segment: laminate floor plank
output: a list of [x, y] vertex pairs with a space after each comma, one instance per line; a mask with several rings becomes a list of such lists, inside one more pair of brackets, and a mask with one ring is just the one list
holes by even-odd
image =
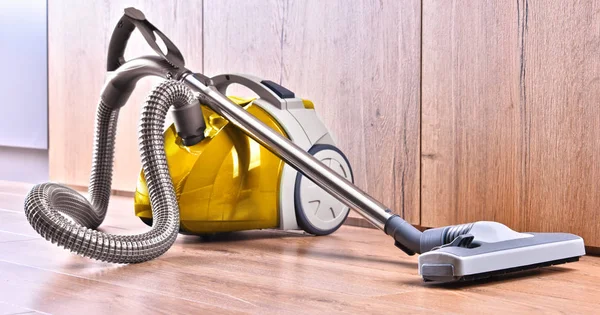
[[11, 302], [13, 306], [17, 305], [37, 312], [48, 313], [110, 314], [153, 313], [171, 314], [173, 310], [184, 313], [189, 313], [204, 311], [223, 311], [224, 309], [207, 305], [199, 301], [192, 301], [173, 296], [151, 293], [140, 289], [135, 290], [74, 276], [57, 273], [26, 266], [0, 261], [0, 287], [2, 291], [2, 300]]
[[[142, 264], [120, 265], [100, 262], [77, 256], [42, 239], [29, 225], [23, 213], [23, 199], [30, 186], [0, 183], [0, 311], [34, 312], [57, 314], [82, 314], [179, 313], [184, 314], [206, 312], [215, 313], [320, 314], [343, 313], [398, 313], [423, 314], [432, 312], [446, 314], [510, 312], [516, 314], [540, 312], [592, 313], [600, 307], [600, 258], [586, 256], [580, 262], [521, 273], [492, 280], [449, 286], [439, 286], [423, 283], [417, 272], [417, 256], [409, 257], [393, 246], [393, 241], [378, 230], [344, 226], [330, 236], [316, 237], [294, 232], [268, 230], [239, 232], [218, 235], [210, 239], [180, 235], [171, 249], [160, 258]], [[100, 230], [118, 234], [131, 234], [145, 231], [149, 228], [133, 215], [132, 200], [126, 197], [112, 197], [107, 218]]]

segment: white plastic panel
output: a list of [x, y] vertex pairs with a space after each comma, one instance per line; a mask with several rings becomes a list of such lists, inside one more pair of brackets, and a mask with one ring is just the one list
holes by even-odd
[[[347, 206], [318, 186], [313, 181], [303, 176], [300, 181], [300, 200], [306, 219], [316, 228], [320, 230], [330, 230], [340, 225], [346, 217], [349, 210]], [[352, 182], [353, 180], [349, 164], [337, 151], [326, 149], [315, 153], [313, 156], [323, 163], [328, 167], [339, 175]]]
[[[282, 172], [281, 177], [280, 196], [279, 200], [280, 210], [280, 224], [279, 228], [285, 230], [292, 230], [299, 229], [295, 215], [294, 190], [297, 171], [285, 163]], [[292, 141], [303, 149], [307, 151], [312, 145], [305, 133], [302, 127], [298, 123], [296, 119], [286, 110], [281, 110], [260, 98], [253, 103], [264, 109], [276, 119], [284, 129]]]
[[302, 127], [304, 131], [310, 140], [312, 144], [316, 143], [320, 139], [328, 132], [326, 128], [319, 118], [314, 110], [300, 109], [292, 109], [288, 110], [294, 117]]

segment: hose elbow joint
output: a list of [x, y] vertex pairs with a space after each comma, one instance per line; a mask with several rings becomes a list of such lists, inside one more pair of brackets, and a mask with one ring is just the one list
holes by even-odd
[[417, 229], [398, 215], [392, 215], [386, 222], [384, 228], [385, 233], [393, 237], [395, 241], [395, 246], [404, 251], [407, 255], [411, 256], [417, 253], [421, 253], [420, 246], [422, 232]]
[[143, 78], [149, 76], [157, 76], [163, 78], [177, 80], [181, 79], [185, 74], [191, 72], [185, 68], [178, 68], [172, 65], [168, 62], [160, 57], [156, 56], [145, 56], [128, 61], [115, 70], [107, 73], [107, 78], [101, 93], [101, 99], [106, 105], [112, 109], [118, 109], [124, 106], [135, 88], [138, 81]]

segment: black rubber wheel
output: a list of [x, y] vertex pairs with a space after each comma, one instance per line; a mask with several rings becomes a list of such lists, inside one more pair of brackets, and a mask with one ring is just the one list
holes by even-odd
[[[340, 223], [329, 229], [322, 229], [317, 227], [312, 224], [305, 214], [305, 210], [302, 205], [300, 186], [300, 183], [303, 176], [300, 172], [298, 172], [295, 183], [294, 194], [294, 198], [296, 218], [299, 226], [301, 228], [306, 232], [318, 236], [331, 234], [337, 230], [345, 222], [350, 210], [349, 208]], [[348, 166], [352, 183], [354, 178], [351, 166], [345, 154], [338, 148], [332, 145], [324, 144], [316, 144], [308, 150], [308, 154], [314, 155], [318, 152], [325, 150], [331, 150], [337, 152], [345, 161]]]
[[[153, 219], [152, 218], [148, 218], [140, 217], [141, 221], [147, 225], [147, 226], [152, 227], [153, 221]], [[180, 226], [179, 231], [180, 234], [187, 235], [197, 235], [199, 234], [189, 232]]]
[[153, 221], [153, 219], [152, 218], [148, 218], [140, 217], [141, 221], [147, 225], [147, 226], [152, 227]]

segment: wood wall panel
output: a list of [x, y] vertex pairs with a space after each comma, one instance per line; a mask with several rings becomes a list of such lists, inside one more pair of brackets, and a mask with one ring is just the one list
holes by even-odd
[[[281, 70], [281, 36], [283, 16], [284, 1], [274, 0], [252, 0], [248, 1], [228, 0], [204, 0], [204, 70], [206, 75], [211, 76], [227, 73], [240, 73], [251, 74], [279, 82]], [[247, 92], [247, 91], [239, 89], [227, 92]]]
[[[82, 186], [87, 186], [91, 167], [95, 113], [100, 91], [104, 83], [107, 49], [111, 33], [126, 7], [132, 6], [138, 8], [178, 46], [186, 58], [186, 64], [192, 69], [202, 70], [202, 3], [198, 1], [161, 1], [157, 0], [121, 1], [68, 1], [50, 0], [48, 7], [49, 65], [49, 148], [50, 177], [53, 181]], [[129, 102], [120, 112], [113, 182], [113, 189], [134, 191], [140, 168], [137, 140], [138, 121], [141, 107], [152, 86], [161, 80], [153, 78], [146, 78], [139, 83]], [[132, 35], [125, 57], [135, 57], [153, 53], [144, 42], [142, 36], [137, 32]]]
[[358, 185], [413, 223], [419, 224], [419, 94], [420, 42], [420, 1], [355, 1], [351, 6], [345, 1], [224, 1], [206, 0], [204, 6], [205, 32], [204, 67], [208, 75], [230, 72], [243, 72], [270, 79], [289, 88], [301, 97], [313, 100], [318, 113], [336, 137], [340, 148], [348, 155]]
[[600, 175], [598, 160], [600, 153], [600, 33], [599, 4], [595, 1], [520, 1], [502, 4], [492, 1], [423, 1], [422, 145], [422, 225], [437, 226], [477, 220], [496, 220], [521, 230], [544, 231], [565, 231], [580, 234], [589, 246], [600, 246], [598, 179]]
[[[337, 138], [341, 149], [346, 152], [353, 166], [357, 184], [413, 223], [419, 224], [419, 115], [420, 1], [360, 1], [349, 7], [345, 1], [223, 1], [207, 0], [203, 2], [186, 1], [170, 2], [141, 0], [120, 2], [104, 1], [79, 2], [51, 1], [49, 7], [50, 63], [50, 175], [52, 180], [84, 187], [88, 183], [96, 103], [103, 83], [106, 51], [111, 32], [124, 7], [136, 6], [180, 47], [190, 67], [211, 75], [229, 72], [247, 73], [279, 82], [316, 103], [318, 112]], [[139, 170], [137, 146], [137, 129], [140, 107], [155, 79], [145, 79], [138, 86], [128, 105], [121, 110], [116, 153], [114, 189], [133, 191]], [[139, 35], [133, 35], [127, 56], [137, 56], [150, 52]], [[233, 93], [246, 93], [241, 88]]]
[[300, 95], [313, 100], [321, 117], [337, 138], [339, 145], [350, 158], [358, 185], [412, 223], [419, 224], [419, 122], [420, 18], [420, 1], [355, 1], [351, 6], [345, 1], [290, 1], [284, 25], [282, 85], [291, 87]]

